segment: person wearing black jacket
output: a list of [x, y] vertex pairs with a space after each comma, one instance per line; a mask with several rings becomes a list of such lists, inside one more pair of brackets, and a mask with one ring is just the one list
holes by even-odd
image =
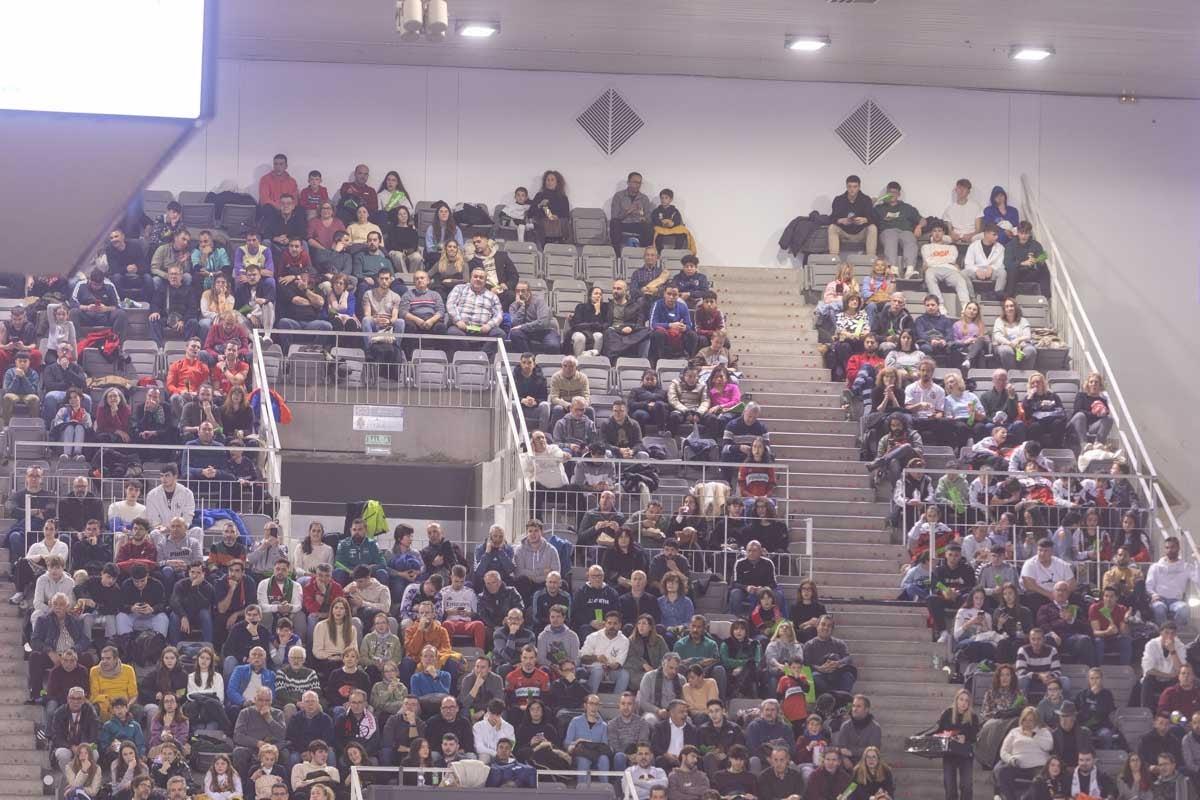
[[549, 424], [548, 386], [541, 368], [537, 366], [534, 354], [529, 351], [521, 355], [518, 368], [513, 371], [517, 399], [529, 428], [546, 430]]
[[656, 431], [661, 431], [666, 425], [668, 413], [670, 409], [666, 391], [659, 385], [657, 373], [650, 368], [643, 373], [641, 385], [631, 390], [628, 396], [628, 409], [634, 420], [644, 429], [650, 425], [654, 425]]
[[196, 334], [197, 321], [199, 316], [199, 306], [191, 286], [184, 284], [182, 267], [173, 263], [167, 270], [167, 279], [155, 291], [151, 304], [151, 312], [148, 318], [150, 336], [160, 348], [165, 347], [165, 339], [168, 335], [173, 339], [185, 340]]
[[43, 391], [42, 410], [43, 418], [49, 428], [57, 411], [66, 401], [66, 393], [69, 388], [76, 388], [81, 392], [83, 405], [86, 410], [91, 412], [92, 401], [87, 389], [87, 375], [77, 362], [74, 348], [70, 343], [64, 342], [59, 345], [57, 359], [46, 364], [41, 374]]
[[632, 587], [632, 572], [648, 570], [649, 565], [646, 553], [634, 540], [634, 533], [627, 527], [622, 527], [618, 532], [614, 543], [602, 552], [599, 559], [606, 583], [617, 588], [619, 593], [627, 593]]
[[254, 604], [246, 607], [243, 620], [235, 625], [229, 632], [222, 650], [225, 674], [229, 676], [237, 665], [247, 663], [251, 649], [255, 647], [262, 647], [265, 652], [271, 652], [271, 632], [262, 621], [262, 611], [258, 605]]
[[[540, 247], [549, 239], [556, 241], [562, 241], [570, 237], [566, 229], [570, 219], [570, 205], [566, 190], [565, 180], [557, 170], [547, 170], [543, 175], [541, 188], [531, 201], [528, 216], [533, 223], [533, 238]], [[548, 232], [548, 224], [552, 221], [560, 223], [561, 233], [552, 230]]]
[[52, 718], [49, 731], [50, 748], [61, 770], [72, 761], [74, 747], [80, 744], [98, 741], [101, 724], [94, 706], [87, 702], [86, 693], [82, 688], [75, 687], [68, 691], [66, 704], [59, 707]]
[[945, 550], [945, 560], [937, 565], [930, 579], [931, 593], [926, 603], [932, 620], [934, 640], [944, 643], [948, 637], [945, 620], [947, 611], [956, 612], [966, 595], [973, 587], [975, 583], [974, 568], [963, 560], [961, 545], [953, 541]]
[[149, 266], [150, 258], [139, 240], [128, 240], [119, 228], [110, 232], [109, 241], [105, 248], [107, 271], [122, 297], [131, 297], [144, 301], [149, 299], [153, 293], [153, 283], [150, 277]]
[[786, 604], [784, 595], [778, 591], [775, 568], [772, 560], [764, 556], [764, 547], [757, 541], [750, 541], [747, 546], [745, 557], [737, 560], [734, 565], [731, 586], [729, 594], [729, 604], [731, 612], [737, 616], [748, 618], [757, 600], [758, 593], [761, 589], [768, 588], [774, 591], [778, 599], [782, 611], [786, 616]]
[[135, 563], [130, 570], [131, 577], [125, 580], [121, 587], [121, 609], [117, 615], [117, 635], [127, 635], [136, 630], [151, 629], [161, 634], [165, 639], [168, 633], [167, 600], [163, 584], [156, 578], [151, 577], [145, 565], [141, 563]]
[[580, 356], [587, 350], [601, 350], [603, 332], [611, 326], [612, 317], [611, 304], [603, 299], [603, 289], [595, 285], [590, 292], [588, 300], [577, 304], [570, 318], [567, 338], [571, 349], [567, 352], [573, 352], [576, 357]]
[[866, 255], [873, 256], [877, 253], [878, 228], [875, 223], [876, 214], [871, 198], [861, 192], [861, 179], [856, 175], [850, 175], [845, 180], [846, 192], [835, 197], [833, 201], [828, 230], [828, 252], [835, 256], [840, 254], [841, 241], [864, 242]]
[[915, 321], [907, 307], [907, 301], [902, 293], [897, 292], [892, 294], [887, 304], [877, 310], [871, 329], [879, 343], [879, 354], [885, 354], [896, 348], [899, 344], [899, 335], [904, 329], [913, 332], [915, 342]]
[[289, 194], [280, 197], [280, 206], [278, 210], [270, 205], [262, 206], [263, 214], [261, 225], [262, 239], [270, 244], [276, 262], [280, 259], [288, 247], [288, 243], [291, 238], [298, 238], [302, 241], [307, 240], [308, 222], [306, 213], [297, 207], [296, 199]]
[[441, 702], [440, 713], [425, 722], [425, 728], [426, 738], [431, 742], [437, 742], [439, 746], [444, 736], [450, 732], [458, 738], [462, 752], [474, 752], [474, 741], [471, 723], [466, 717], [459, 714], [459, 704], [453, 696], [446, 696]]
[[487, 288], [499, 297], [502, 308], [506, 313], [516, 297], [516, 286], [520, 277], [513, 261], [508, 253], [497, 249], [494, 242], [482, 234], [477, 234], [472, 238], [473, 256], [466, 262], [471, 270], [479, 268], [485, 270]]
[[522, 598], [515, 588], [505, 585], [498, 572], [493, 570], [486, 573], [483, 580], [484, 585], [478, 593], [477, 617], [484, 623], [486, 630], [492, 631], [504, 624], [505, 617], [511, 609], [524, 610]]
[[587, 571], [587, 582], [574, 592], [571, 610], [571, 627], [579, 634], [581, 641], [589, 634], [604, 627], [603, 618], [608, 611], [619, 611], [619, 595], [613, 587], [606, 584], [604, 570], [598, 565], [591, 565]]
[[718, 771], [728, 767], [732, 748], [741, 745], [744, 749], [745, 743], [744, 731], [727, 717], [724, 704], [720, 699], [709, 699], [706, 705], [708, 718], [699, 727], [697, 732], [698, 746], [704, 754], [702, 761], [706, 773], [714, 777]]
[[[61, 531], [77, 533], [83, 531], [89, 519], [98, 521], [104, 518], [104, 508], [100, 499], [89, 491], [89, 479], [83, 476], [78, 476], [72, 480], [71, 494], [59, 500], [58, 516], [57, 520]], [[73, 568], [78, 568], [73, 563]]]
[[111, 541], [107, 542], [102, 541], [98, 518], [92, 517], [89, 522], [85, 524], [79, 537], [72, 544], [70, 551], [70, 562], [73, 570], [83, 570], [93, 577], [99, 576], [104, 565], [111, 561], [113, 554], [113, 549]]
[[651, 727], [649, 739], [650, 746], [656, 757], [655, 765], [669, 772], [679, 764], [678, 756], [667, 753], [671, 744], [672, 728], [682, 728], [684, 746], [690, 745], [700, 747], [699, 730], [690, 720], [687, 702], [679, 698], [669, 701], [667, 718], [659, 721]]
[[131, 422], [133, 436], [139, 443], [152, 444], [174, 444], [178, 441], [179, 423], [175, 418], [171, 404], [163, 402], [163, 393], [161, 388], [153, 386], [148, 389], [144, 402], [138, 405], [134, 410]]
[[457, 564], [468, 565], [460, 549], [445, 538], [444, 532], [440, 524], [433, 522], [427, 526], [428, 545], [420, 551], [427, 574], [438, 573], [442, 574], [444, 581], [448, 584], [452, 567]]
[[640, 296], [629, 296], [627, 280], [617, 278], [613, 283], [610, 307], [610, 325], [603, 333], [602, 353], [611, 360], [621, 356], [647, 357], [650, 344], [650, 332], [646, 326], [648, 311], [646, 304]]
[[99, 575], [88, 579], [84, 586], [77, 589], [76, 593], [84, 612], [84, 619], [89, 631], [98, 620], [103, 623], [106, 638], [110, 639], [117, 634], [116, 619], [122, 605], [122, 592], [119, 580], [119, 569], [110, 561], [102, 567]]
[[1014, 287], [1014, 294], [1018, 282], [1033, 280], [1038, 284], [1040, 294], [1048, 299], [1051, 295], [1051, 280], [1048, 267], [1043, 257], [1045, 253], [1043, 246], [1033, 237], [1033, 230], [1030, 221], [1024, 220], [1018, 223], [1016, 237], [1011, 237], [1004, 245], [1004, 264], [1008, 279], [1008, 284]]
[[186, 634], [197, 628], [202, 632], [203, 641], [213, 642], [213, 622], [212, 609], [214, 605], [214, 591], [212, 586], [205, 578], [204, 565], [198, 561], [188, 565], [188, 580], [179, 580], [175, 583], [170, 600], [169, 641], [174, 644], [178, 644]]
[[606, 446], [607, 454], [610, 458], [645, 459], [649, 457], [642, 440], [642, 432], [640, 424], [628, 415], [628, 406], [624, 400], [618, 399], [612, 403], [612, 416], [601, 424], [599, 430], [601, 439]]
[[661, 609], [656, 596], [647, 591], [648, 579], [646, 573], [639, 570], [632, 573], [631, 580], [631, 590], [620, 596], [619, 608], [622, 618], [625, 622], [623, 629], [627, 636], [632, 634], [635, 622], [641, 615], [649, 615], [657, 624], [661, 618]]
[[1114, 749], [1115, 726], [1111, 718], [1116, 709], [1114, 696], [1110, 690], [1103, 687], [1103, 675], [1101, 669], [1093, 667], [1088, 671], [1088, 688], [1081, 690], [1076, 696], [1074, 701], [1081, 724], [1091, 731], [1098, 740], [1101, 749]]
[[[945, 709], [940, 716], [936, 726], [936, 733], [948, 733], [954, 741], [973, 748], [981, 726], [981, 721], [972, 708], [972, 696], [966, 689], [961, 689], [956, 693], [953, 705]], [[973, 755], [969, 753], [964, 755], [954, 755], [947, 753], [942, 760], [943, 764], [943, 782], [947, 800], [969, 799], [972, 795], [972, 783]]]

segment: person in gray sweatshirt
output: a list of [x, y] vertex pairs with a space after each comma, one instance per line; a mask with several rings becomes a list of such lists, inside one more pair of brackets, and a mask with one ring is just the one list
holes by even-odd
[[553, 324], [551, 312], [543, 296], [533, 294], [527, 281], [521, 280], [516, 285], [516, 298], [509, 308], [511, 327], [509, 333], [510, 351], [519, 353], [530, 352], [532, 345], [537, 345], [542, 352], [552, 353], [559, 352], [561, 345], [560, 335]]
[[667, 718], [667, 707], [673, 699], [682, 699], [683, 680], [679, 673], [680, 656], [672, 651], [663, 656], [659, 668], [645, 674], [642, 678], [638, 693], [638, 702], [648, 726]]
[[839, 728], [834, 738], [834, 745], [838, 748], [843, 760], [843, 767], [852, 771], [867, 747], [873, 746], [879, 749], [882, 745], [882, 731], [870, 712], [870, 700], [864, 694], [856, 694], [853, 699], [850, 718]]
[[195, 561], [203, 561], [203, 556], [200, 539], [196, 537], [188, 530], [186, 521], [181, 517], [174, 517], [169, 521], [166, 532], [155, 532], [152, 536], [155, 544], [165, 591], [169, 594], [177, 580], [187, 577], [188, 565]]
[[613, 770], [622, 771], [629, 766], [628, 755], [637, 744], [649, 744], [650, 726], [644, 717], [637, 712], [637, 695], [631, 691], [626, 691], [620, 696], [618, 714], [608, 721], [608, 743], [614, 754], [613, 761]]
[[583, 396], [577, 396], [572, 399], [569, 412], [555, 422], [552, 435], [555, 443], [573, 456], [587, 455], [588, 445], [598, 439], [595, 422], [586, 415], [588, 403]]
[[553, 606], [550, 611], [550, 624], [538, 635], [537, 644], [538, 664], [548, 670], [553, 678], [558, 678], [558, 665], [567, 659], [578, 664], [579, 650], [579, 639], [577, 634], [566, 625], [565, 609], [560, 606]]
[[505, 700], [505, 690], [503, 678], [491, 670], [491, 661], [485, 656], [481, 656], [476, 659], [472, 673], [462, 678], [458, 697], [459, 705], [467, 712], [472, 722], [476, 722], [483, 717], [489, 702], [494, 699]]

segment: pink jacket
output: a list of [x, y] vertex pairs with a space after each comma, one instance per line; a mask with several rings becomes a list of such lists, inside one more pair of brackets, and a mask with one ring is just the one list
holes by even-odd
[[711, 387], [708, 391], [710, 401], [710, 405], [719, 405], [726, 407], [736, 405], [740, 400], [740, 389], [738, 384], [728, 381], [721, 392]]

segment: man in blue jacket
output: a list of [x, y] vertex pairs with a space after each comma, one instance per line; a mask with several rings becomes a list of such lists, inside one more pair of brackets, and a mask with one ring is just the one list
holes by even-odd
[[489, 530], [487, 539], [475, 548], [474, 561], [475, 565], [473, 576], [474, 586], [482, 586], [485, 574], [489, 571], [496, 570], [505, 584], [512, 585], [514, 581], [515, 571], [513, 547], [505, 541], [505, 531], [500, 525], [493, 525]]
[[255, 646], [249, 651], [248, 662], [235, 667], [230, 677], [226, 690], [226, 710], [231, 719], [235, 719], [243, 708], [253, 705], [255, 693], [259, 687], [269, 688], [273, 698], [275, 687], [275, 673], [267, 667], [266, 651], [261, 647]]
[[953, 331], [954, 321], [941, 313], [939, 298], [933, 294], [927, 294], [923, 302], [925, 312], [915, 318], [915, 326], [916, 342], [920, 350], [930, 356], [947, 352], [950, 342], [954, 342]]
[[671, 283], [664, 291], [663, 297], [654, 303], [651, 314], [651, 360], [656, 361], [660, 358], [669, 354], [678, 354], [685, 358], [690, 358], [697, 350], [697, 336], [688, 306], [679, 299], [679, 288]]

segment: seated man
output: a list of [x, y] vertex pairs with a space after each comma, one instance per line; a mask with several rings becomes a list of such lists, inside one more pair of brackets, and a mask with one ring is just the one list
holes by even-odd
[[490, 763], [497, 753], [497, 746], [500, 740], [515, 740], [515, 731], [513, 727], [503, 716], [506, 710], [505, 700], [497, 698], [488, 703], [484, 717], [475, 723], [472, 728], [476, 757], [485, 763]]
[[193, 291], [184, 281], [184, 274], [179, 264], [173, 264], [168, 267], [165, 281], [157, 287], [150, 302], [151, 312], [148, 318], [150, 336], [160, 348], [164, 347], [166, 338], [181, 339], [195, 335], [200, 310]]
[[[550, 423], [551, 429], [571, 408], [576, 398], [582, 398], [586, 404], [590, 397], [589, 379], [578, 367], [578, 361], [573, 355], [566, 355], [562, 360], [560, 369], [551, 376], [548, 383], [548, 397], [551, 409]], [[594, 420], [594, 412], [586, 414]]]
[[[383, 267], [374, 275], [374, 285], [362, 294], [362, 330], [369, 335], [377, 333], [391, 333], [398, 337], [404, 334], [405, 322], [400, 313], [402, 303], [401, 296], [392, 290], [393, 276], [391, 267]], [[402, 293], [405, 287], [401, 281], [399, 289]]]
[[[726, 696], [728, 677], [724, 665], [722, 664], [717, 643], [707, 632], [707, 621], [705, 617], [697, 614], [692, 617], [689, 623], [687, 635], [677, 640], [673, 649], [680, 657], [680, 670], [690, 673], [693, 668], [699, 668], [705, 678], [711, 678], [716, 684], [718, 695]], [[686, 699], [690, 687], [693, 692], [701, 685], [690, 680], [683, 690]], [[698, 708], [692, 709], [692, 713], [703, 713], [704, 704], [699, 704]]]
[[121, 295], [147, 302], [153, 294], [154, 287], [149, 272], [149, 261], [142, 242], [138, 239], [128, 240], [121, 229], [115, 229], [110, 233], [105, 252], [108, 274]]
[[571, 609], [571, 623], [574, 630], [585, 640], [593, 632], [606, 628], [605, 615], [610, 611], [619, 611], [620, 600], [617, 591], [605, 582], [604, 570], [598, 565], [588, 567], [586, 583], [574, 592]]
[[954, 188], [954, 198], [941, 215], [948, 225], [947, 234], [953, 244], [965, 247], [980, 237], [980, 232], [983, 221], [983, 210], [980, 204], [969, 197], [972, 187], [970, 179], [962, 178], [957, 181]]
[[650, 317], [651, 339], [651, 360], [655, 361], [669, 355], [690, 358], [697, 350], [697, 337], [690, 311], [685, 303], [679, 299], [679, 290], [673, 285], [668, 285], [664, 290], [662, 298], [654, 302]]
[[918, 249], [917, 241], [922, 235], [923, 219], [918, 211], [911, 205], [901, 201], [901, 185], [894, 180], [887, 184], [886, 200], [875, 206], [874, 210], [878, 223], [879, 237], [883, 247], [885, 259], [889, 265], [901, 268], [905, 279], [916, 279], [919, 273], [916, 268]]
[[921, 247], [921, 258], [925, 266], [925, 284], [928, 292], [942, 301], [941, 286], [946, 285], [956, 293], [960, 310], [971, 300], [971, 292], [967, 281], [958, 267], [958, 248], [945, 236], [945, 223], [936, 219], [930, 226], [930, 241]]
[[511, 322], [508, 337], [511, 349], [520, 352], [536, 351], [550, 353], [558, 352], [561, 346], [560, 336], [553, 323], [551, 312], [542, 294], [534, 295], [527, 281], [521, 280], [515, 284], [515, 298], [508, 310]]
[[1044, 249], [1034, 237], [1031, 223], [1026, 219], [1017, 224], [1016, 235], [1005, 243], [1004, 264], [1009, 281], [1016, 288], [1019, 283], [1032, 280], [1038, 284], [1040, 294], [1048, 298], [1051, 294], [1051, 282]]
[[587, 673], [589, 689], [593, 694], [598, 692], [602, 684], [611, 683], [615, 694], [622, 694], [628, 687], [630, 676], [624, 667], [629, 648], [629, 640], [621, 631], [622, 616], [616, 610], [605, 613], [604, 627], [588, 635], [580, 648], [581, 670]]
[[358, 283], [357, 290], [360, 295], [377, 284], [378, 273], [386, 268], [391, 273], [392, 263], [382, 245], [382, 239], [378, 231], [371, 231], [367, 236], [366, 248], [356, 253], [353, 258], [353, 274]]
[[[535, 767], [522, 763], [512, 756], [515, 740], [504, 736], [496, 742], [496, 752], [489, 765], [489, 773], [484, 787], [502, 787], [537, 788], [537, 771]], [[449, 761], [443, 753], [443, 760]]]
[[275, 324], [276, 308], [276, 287], [273, 279], [265, 278], [262, 268], [251, 262], [245, 268], [243, 281], [239, 283], [234, 293], [236, 310], [245, 317], [251, 328], [261, 328], [264, 332], [264, 344], [269, 344], [271, 332]]
[[1052, 680], [1058, 681], [1065, 695], [1069, 690], [1070, 682], [1061, 672], [1061, 665], [1057, 649], [1047, 642], [1044, 632], [1039, 628], [1034, 628], [1029, 631], [1029, 643], [1018, 649], [1017, 658], [1015, 666], [1019, 690], [1030, 700], [1040, 700], [1045, 694], [1047, 684]]
[[280, 261], [289, 249], [291, 241], [296, 240], [303, 243], [307, 234], [308, 222], [306, 213], [297, 207], [297, 200], [294, 192], [287, 192], [279, 197], [278, 208], [272, 205], [262, 208], [261, 225], [262, 235], [269, 243], [276, 261]]
[[649, 197], [641, 192], [642, 176], [639, 172], [631, 172], [627, 177], [627, 187], [613, 195], [610, 206], [610, 240], [619, 253], [621, 246], [649, 246], [653, 244], [652, 230], [650, 221], [653, 210]]
[[101, 725], [96, 709], [87, 699], [84, 688], [77, 686], [68, 690], [66, 703], [58, 708], [53, 715], [46, 733], [49, 739], [49, 748], [60, 771], [64, 771], [74, 758], [74, 750], [81, 744], [93, 745], [98, 741]]
[[915, 322], [916, 343], [921, 351], [930, 356], [947, 353], [950, 342], [954, 341], [953, 329], [954, 321], [942, 313], [938, 296], [931, 293], [924, 298], [924, 313], [914, 318]]
[[399, 314], [409, 333], [446, 334], [446, 309], [442, 296], [429, 288], [430, 280], [429, 274], [422, 269], [413, 274], [413, 287], [403, 294]]
[[452, 335], [471, 337], [503, 337], [504, 333], [500, 325], [502, 320], [503, 312], [499, 297], [486, 289], [486, 271], [480, 267], [471, 270], [469, 283], [456, 285], [448, 296], [446, 303], [449, 324], [448, 333]]
[[186, 443], [183, 458], [184, 469], [189, 480], [213, 480], [223, 482], [233, 482], [235, 478], [228, 468], [228, 452], [221, 441], [215, 438], [215, 430], [212, 422], [205, 420], [198, 427], [197, 438], [191, 440]]
[[157, 290], [165, 283], [169, 267], [174, 264], [179, 266], [184, 277], [184, 284], [190, 287], [192, 283], [191, 269], [193, 249], [190, 232], [182, 227], [173, 233], [169, 242], [159, 245], [153, 253], [150, 264], [150, 270], [154, 286]]
[[972, 280], [995, 280], [994, 295], [997, 299], [1003, 296], [1008, 276], [1004, 264], [1004, 246], [998, 242], [999, 229], [994, 225], [988, 224], [983, 227], [982, 238], [972, 242], [968, 248], [964, 261], [963, 273]]
[[684, 255], [681, 261], [681, 271], [672, 278], [671, 282], [679, 292], [679, 299], [691, 308], [695, 308], [703, 297], [707, 296], [709, 292], [709, 282], [707, 276], [698, 271], [699, 260], [694, 254]]
[[646, 303], [639, 295], [630, 293], [629, 283], [623, 279], [617, 279], [613, 281], [610, 307], [612, 318], [610, 327], [603, 331], [602, 353], [611, 360], [623, 356], [647, 358], [650, 346], [649, 331], [646, 326]]
[[[440, 592], [441, 606], [444, 617], [442, 623], [451, 636], [463, 636], [471, 638], [475, 647], [483, 651], [486, 646], [487, 633], [483, 622], [477, 618], [478, 597], [475, 591], [466, 584], [467, 570], [465, 565], [457, 564], [452, 568], [450, 585], [443, 587]], [[503, 549], [490, 551], [497, 554], [496, 559], [488, 559], [492, 563], [503, 563]], [[486, 546], [493, 547], [490, 538]], [[483, 573], [477, 573], [481, 583]], [[479, 562], [477, 550], [477, 564]]]
[[39, 349], [39, 339], [36, 326], [29, 318], [25, 306], [14, 306], [10, 312], [10, 319], [0, 324], [0, 338], [3, 342], [0, 346], [0, 371], [7, 370], [13, 363], [17, 352], [24, 350], [30, 354], [30, 362], [34, 369], [41, 370], [43, 366], [43, 357]]
[[247, 271], [252, 265], [259, 270], [261, 279], [273, 290], [275, 289], [275, 278], [274, 261], [271, 249], [263, 244], [260, 233], [254, 230], [245, 232], [245, 243], [237, 248], [234, 255], [234, 276], [235, 288], [239, 288], [248, 282]]
[[837, 731], [833, 743], [842, 758], [844, 768], [851, 770], [861, 761], [864, 751], [869, 747], [882, 748], [882, 732], [880, 726], [871, 713], [871, 702], [867, 696], [860, 693], [853, 696], [850, 718]]
[[705, 386], [699, 382], [699, 371], [694, 367], [689, 366], [673, 381], [668, 389], [667, 400], [670, 407], [669, 423], [673, 433], [678, 435], [686, 431], [686, 427], [703, 420], [710, 404], [708, 393]]
[[168, 632], [167, 599], [162, 583], [156, 578], [150, 576], [149, 571], [143, 563], [135, 563], [130, 570], [130, 577], [126, 579], [122, 585], [122, 605], [116, 621], [118, 635], [125, 635], [137, 630], [153, 630], [165, 638]]
[[[767, 447], [767, 455], [770, 456], [770, 434], [764, 423], [758, 419], [762, 408], [757, 402], [749, 401], [745, 405], [741, 415], [731, 420], [724, 429], [722, 441], [721, 460], [728, 462], [745, 462], [750, 458], [753, 443], [760, 438]], [[727, 474], [727, 479], [732, 485], [733, 468], [722, 468]]]
[[787, 614], [783, 594], [778, 592], [774, 562], [769, 558], [764, 557], [764, 550], [760, 542], [753, 540], [747, 544], [745, 557], [739, 559], [734, 563], [731, 586], [729, 593], [729, 605], [731, 613], [748, 619], [761, 589], [769, 588], [776, 592], [782, 612]]
[[[252, 693], [252, 699], [237, 712], [233, 735], [234, 749], [230, 758], [234, 767], [241, 775], [249, 775], [251, 768], [258, 757], [260, 746], [269, 744], [283, 750], [289, 745], [286, 736], [287, 729], [282, 710], [272, 707], [273, 683], [271, 687], [261, 686]], [[280, 760], [287, 764], [286, 753]]]
[[212, 584], [207, 580], [203, 562], [197, 558], [188, 563], [187, 577], [176, 581], [171, 596], [169, 605], [171, 610], [169, 622], [168, 641], [176, 645], [196, 629], [201, 633], [203, 641], [213, 642], [213, 622], [214, 590]]
[[932, 380], [936, 363], [931, 359], [925, 357], [918, 366], [918, 379], [905, 386], [905, 410], [913, 416], [912, 427], [933, 442], [949, 442], [954, 440], [953, 426], [945, 419], [944, 411], [946, 391]]
[[818, 696], [831, 691], [852, 692], [858, 674], [845, 642], [833, 636], [834, 624], [833, 618], [825, 614], [818, 622], [816, 636], [805, 643], [803, 647], [804, 663], [812, 668], [815, 691]]
[[487, 289], [498, 297], [504, 310], [508, 312], [516, 297], [515, 289], [520, 277], [510, 255], [506, 252], [497, 249], [495, 243], [485, 235], [475, 234], [471, 242], [473, 254], [466, 264], [470, 269], [483, 268], [487, 277], [486, 282]]
[[29, 351], [21, 350], [16, 353], [13, 366], [4, 371], [2, 409], [0, 413], [4, 425], [8, 424], [16, 407], [21, 404], [26, 410], [26, 414], [36, 418], [40, 409], [40, 377], [38, 372], [31, 367]]
[[167, 374], [166, 389], [171, 398], [171, 403], [177, 417], [181, 414], [185, 403], [195, 400], [201, 387], [212, 382], [211, 368], [200, 357], [202, 350], [201, 340], [193, 335], [187, 342], [184, 356], [169, 366]]
[[628, 416], [626, 401], [617, 398], [612, 405], [612, 415], [600, 426], [600, 437], [606, 446], [608, 456], [612, 458], [635, 459], [647, 459], [649, 456], [643, 445], [641, 427], [637, 421]]
[[276, 279], [278, 285], [285, 285], [295, 280], [296, 276], [302, 273], [308, 273], [310, 277], [310, 284], [315, 277], [315, 271], [309, 255], [305, 249], [303, 239], [292, 235], [287, 241], [277, 257], [277, 264]]
[[426, 649], [431, 647], [435, 657], [434, 661], [437, 670], [446, 672], [453, 681], [461, 671], [461, 662], [457, 652], [451, 650], [451, 641], [449, 632], [436, 618], [433, 603], [427, 600], [417, 604], [418, 621], [404, 629], [404, 658], [400, 665], [399, 677], [404, 684], [409, 684], [415, 673], [424, 668], [423, 660]]
[[273, 156], [272, 165], [272, 170], [261, 177], [259, 181], [259, 204], [276, 208], [280, 206], [284, 195], [289, 195], [293, 197], [298, 196], [298, 186], [296, 181], [288, 172], [288, 159], [286, 154], [279, 153]]
[[569, 413], [559, 417], [553, 428], [553, 439], [564, 451], [575, 457], [588, 456], [589, 446], [596, 441], [597, 434], [595, 424], [588, 414], [587, 400], [583, 395], [572, 398]]
[[87, 390], [87, 375], [76, 361], [75, 347], [70, 342], [64, 342], [58, 345], [56, 360], [46, 365], [42, 373], [42, 416], [49, 429], [56, 413], [67, 401], [67, 393], [72, 388], [80, 391], [82, 407], [90, 413], [92, 409], [92, 399]]
[[867, 256], [874, 256], [877, 251], [878, 227], [874, 224], [875, 210], [870, 197], [861, 193], [861, 179], [856, 175], [850, 175], [845, 180], [846, 192], [833, 198], [831, 214], [832, 223], [828, 227], [828, 252], [833, 255], [840, 255], [841, 241], [863, 242]]
[[906, 330], [911, 332], [915, 331], [915, 322], [911, 314], [907, 309], [906, 300], [904, 294], [900, 292], [894, 292], [890, 297], [887, 304], [879, 304], [875, 313], [871, 331], [876, 335], [880, 353], [886, 353], [898, 347], [900, 333]]
[[[346, 587], [351, 579], [351, 575], [358, 566], [364, 565], [370, 568], [375, 578], [386, 585], [388, 578], [385, 559], [374, 539], [368, 536], [365, 522], [359, 517], [351, 522], [350, 535], [339, 542], [335, 553], [333, 578], [341, 587]], [[368, 617], [368, 628], [371, 621]]]
[[[294, 282], [279, 285], [279, 297], [278, 318], [276, 322], [277, 328], [283, 330], [332, 331], [332, 325], [324, 315], [325, 299], [310, 287], [310, 277], [308, 273], [300, 273]], [[299, 344], [319, 344], [323, 342], [323, 338], [304, 337]]]

